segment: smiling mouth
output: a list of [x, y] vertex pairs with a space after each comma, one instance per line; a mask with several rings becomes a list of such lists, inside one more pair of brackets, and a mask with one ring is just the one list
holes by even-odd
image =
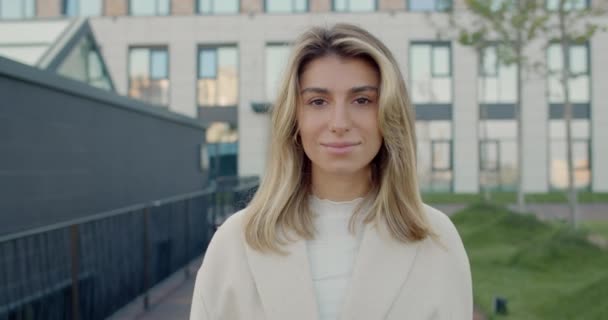
[[324, 143], [320, 144], [327, 149], [329, 153], [336, 154], [345, 154], [350, 152], [357, 146], [361, 144], [359, 143], [332, 143], [322, 144]]

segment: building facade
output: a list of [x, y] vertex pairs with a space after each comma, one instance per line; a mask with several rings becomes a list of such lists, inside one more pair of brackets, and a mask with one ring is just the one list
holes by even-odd
[[[557, 77], [529, 73], [522, 91], [523, 163], [518, 163], [517, 132], [514, 110], [517, 94], [516, 67], [497, 64], [497, 51], [490, 47], [480, 57], [472, 50], [440, 31], [449, 29], [447, 9], [462, 10], [465, 0], [147, 0], [20, 0], [20, 7], [9, 7], [10, 0], [0, 0], [0, 19], [59, 18], [74, 16], [91, 16], [90, 23], [117, 91], [198, 119], [208, 127], [209, 156], [238, 155], [235, 165], [239, 175], [263, 175], [269, 131], [269, 116], [264, 107], [276, 96], [277, 84], [294, 38], [310, 25], [329, 25], [339, 22], [348, 22], [362, 26], [380, 38], [393, 52], [404, 76], [416, 109], [420, 185], [424, 192], [476, 193], [484, 186], [500, 190], [515, 190], [519, 167], [522, 171], [525, 192], [546, 192], [565, 188], [567, 182], [565, 128], [563, 117], [563, 97]], [[608, 33], [597, 33], [589, 43], [571, 47], [571, 69], [580, 76], [570, 82], [576, 118], [573, 122], [575, 173], [578, 188], [598, 192], [608, 191], [608, 131]], [[525, 52], [530, 58], [546, 62], [549, 70], [561, 69], [559, 47], [545, 47], [542, 40]], [[607, 4], [606, 0], [581, 1], [581, 6], [603, 7]], [[608, 25], [608, 16], [601, 16], [599, 20]]]

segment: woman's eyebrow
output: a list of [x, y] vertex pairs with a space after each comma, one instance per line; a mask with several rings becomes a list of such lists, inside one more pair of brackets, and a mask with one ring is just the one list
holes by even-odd
[[378, 88], [374, 86], [365, 85], [367, 86], [362, 86], [354, 87], [349, 90], [352, 93], [358, 93], [366, 91], [375, 91], [376, 93], [378, 92]]
[[[378, 88], [374, 86], [366, 85], [364, 86], [360, 86], [354, 87], [349, 90], [350, 93], [360, 93], [366, 91], [371, 91], [378, 92]], [[311, 87], [303, 89], [300, 92], [301, 95], [308, 92], [320, 94], [328, 94], [329, 90], [325, 88]]]
[[329, 92], [329, 90], [325, 88], [311, 87], [300, 90], [300, 94], [302, 95], [307, 92], [315, 93], [320, 94], [328, 94]]

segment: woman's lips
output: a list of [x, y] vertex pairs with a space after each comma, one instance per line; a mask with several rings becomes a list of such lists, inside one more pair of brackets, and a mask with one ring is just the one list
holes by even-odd
[[321, 145], [327, 149], [329, 153], [336, 154], [345, 154], [351, 152], [356, 146], [360, 144], [361, 143], [345, 143], [339, 142], [341, 143], [322, 143]]

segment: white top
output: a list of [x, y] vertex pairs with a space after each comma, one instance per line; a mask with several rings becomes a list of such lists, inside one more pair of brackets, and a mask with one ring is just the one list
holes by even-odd
[[349, 231], [349, 222], [355, 208], [364, 198], [359, 198], [344, 202], [335, 202], [317, 197], [313, 195], [309, 199], [310, 208], [315, 216], [314, 224], [317, 232], [314, 240], [305, 241], [310, 264], [313, 283], [319, 309], [319, 320], [336, 320], [340, 312], [344, 298], [350, 283], [356, 255], [358, 251], [362, 236], [362, 228], [356, 228], [356, 236]]

